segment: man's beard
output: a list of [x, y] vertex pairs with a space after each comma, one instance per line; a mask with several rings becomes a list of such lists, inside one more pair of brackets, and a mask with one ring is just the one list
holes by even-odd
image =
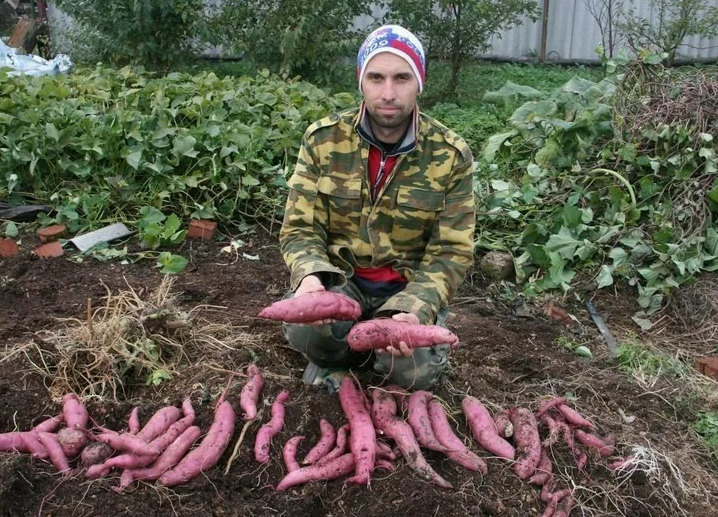
[[380, 114], [369, 111], [369, 116], [373, 125], [379, 128], [390, 130], [403, 126], [409, 119], [412, 113], [404, 113], [400, 111], [391, 116], [384, 116]]

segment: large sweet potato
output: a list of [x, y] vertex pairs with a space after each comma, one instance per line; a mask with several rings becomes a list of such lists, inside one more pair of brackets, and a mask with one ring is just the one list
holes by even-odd
[[457, 336], [447, 329], [436, 325], [413, 324], [388, 318], [363, 321], [353, 326], [347, 337], [349, 346], [355, 351], [362, 352], [386, 348], [390, 346], [397, 346], [401, 341], [411, 348], [427, 347], [447, 343], [454, 349], [458, 347], [459, 341]]
[[278, 301], [261, 311], [259, 317], [291, 323], [309, 323], [328, 319], [337, 320], [358, 320], [362, 312], [358, 302], [342, 294], [328, 291], [309, 293]]

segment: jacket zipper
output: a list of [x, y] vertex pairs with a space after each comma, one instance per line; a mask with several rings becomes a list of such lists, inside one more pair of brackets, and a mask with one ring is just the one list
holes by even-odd
[[386, 161], [388, 157], [385, 154], [383, 150], [381, 152], [381, 157], [379, 170], [378, 170], [376, 179], [372, 188], [372, 201], [375, 202], [377, 198], [378, 191], [385, 172]]

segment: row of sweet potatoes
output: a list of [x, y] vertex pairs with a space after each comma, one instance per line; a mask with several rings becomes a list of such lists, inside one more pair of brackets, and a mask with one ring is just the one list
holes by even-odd
[[[369, 485], [374, 468], [392, 469], [400, 455], [420, 478], [447, 489], [452, 485], [437, 473], [422, 454], [421, 448], [440, 452], [459, 465], [485, 475], [492, 457], [513, 462], [513, 469], [520, 478], [542, 487], [541, 496], [547, 505], [544, 517], [568, 515], [572, 499], [570, 489], [555, 490], [550, 451], [553, 445], [561, 438], [574, 456], [579, 469], [585, 469], [589, 457], [605, 458], [613, 454], [613, 440], [594, 434], [595, 425], [581, 416], [562, 398], [553, 398], [543, 402], [535, 413], [526, 408], [517, 407], [492, 415], [478, 399], [467, 395], [462, 401], [462, 409], [476, 445], [490, 454], [483, 457], [471, 450], [454, 432], [443, 405], [427, 391], [408, 392], [398, 387], [375, 388], [369, 397], [352, 378], [344, 379], [339, 392], [339, 400], [348, 422], [335, 429], [327, 420], [320, 420], [321, 437], [299, 464], [297, 456], [303, 435], [288, 439], [281, 452], [288, 472], [275, 488], [283, 490], [309, 481], [334, 479], [351, 474], [347, 482]], [[235, 430], [235, 414], [231, 403], [222, 396], [217, 404], [212, 425], [197, 446], [192, 448], [203, 432], [194, 423], [195, 415], [190, 399], [185, 399], [181, 409], [171, 406], [160, 409], [141, 427], [136, 409], [130, 416], [126, 431], [119, 432], [97, 426], [89, 430], [87, 410], [77, 396], [65, 395], [62, 415], [46, 420], [29, 431], [0, 434], [0, 450], [13, 450], [48, 459], [62, 472], [70, 469], [69, 461], [80, 455], [86, 477], [95, 479], [106, 475], [114, 469], [121, 469], [120, 490], [136, 480], [156, 480], [167, 487], [183, 483], [215, 466], [227, 447]], [[290, 393], [283, 391], [273, 401], [270, 420], [257, 431], [254, 446], [255, 459], [262, 464], [270, 460], [271, 442], [284, 426], [284, 407]], [[262, 374], [255, 365], [250, 365], [240, 399], [245, 421], [257, 419], [257, 405], [263, 386]]]

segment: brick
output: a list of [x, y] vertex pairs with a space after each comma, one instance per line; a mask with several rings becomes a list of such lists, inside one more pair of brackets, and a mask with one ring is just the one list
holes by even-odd
[[66, 235], [66, 230], [67, 230], [65, 225], [60, 224], [58, 225], [54, 225], [39, 229], [37, 232], [38, 237], [42, 243], [47, 243], [56, 241]]
[[55, 258], [63, 256], [64, 252], [61, 244], [57, 241], [44, 244], [39, 246], [33, 250], [33, 254], [41, 258]]
[[190, 222], [187, 234], [187, 238], [196, 238], [206, 240], [211, 240], [213, 237], [217, 227], [217, 222], [203, 219], [192, 219]]
[[695, 369], [701, 373], [718, 381], [718, 357], [704, 357], [697, 360], [694, 365]]
[[0, 258], [8, 258], [19, 254], [19, 248], [14, 240], [10, 238], [0, 238]]

